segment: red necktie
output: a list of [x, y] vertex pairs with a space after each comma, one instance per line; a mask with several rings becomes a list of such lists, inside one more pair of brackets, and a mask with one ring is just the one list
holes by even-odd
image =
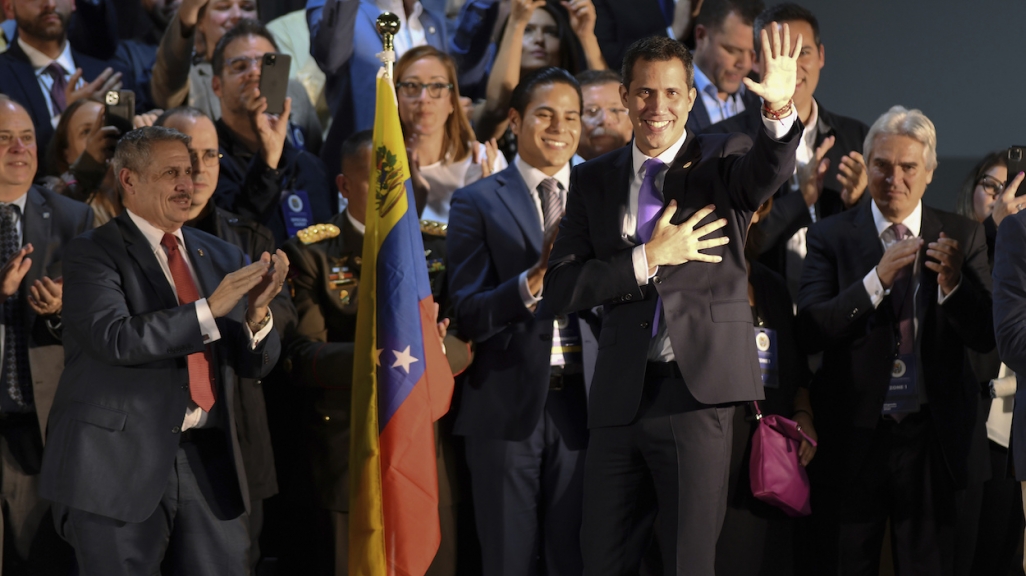
[[[209, 347], [202, 352], [189, 354], [187, 358], [189, 375], [190, 398], [203, 410], [209, 412], [215, 401], [215, 397], [212, 383], [210, 354]], [[198, 291], [184, 258], [180, 251], [176, 237], [171, 234], [164, 234], [160, 244], [166, 248], [168, 255], [168, 264], [177, 293], [180, 304], [187, 304], [197, 301], [199, 297]]]

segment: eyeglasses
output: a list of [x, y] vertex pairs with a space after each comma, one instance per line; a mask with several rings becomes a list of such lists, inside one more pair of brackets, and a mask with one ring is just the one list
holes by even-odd
[[986, 193], [992, 197], [995, 197], [1004, 190], [1004, 184], [991, 177], [986, 176], [977, 181], [976, 186], [982, 187]]
[[190, 156], [194, 164], [201, 161], [204, 166], [211, 168], [218, 165], [220, 160], [223, 156], [218, 150], [212, 149], [207, 149], [203, 150], [190, 150]]
[[400, 95], [407, 98], [415, 98], [420, 96], [424, 89], [427, 89], [428, 95], [432, 98], [440, 98], [443, 94], [443, 90], [449, 90], [453, 89], [453, 83], [424, 83], [405, 81], [396, 83]]
[[252, 68], [255, 64], [259, 68], [261, 62], [263, 57], [239, 56], [225, 61], [225, 67], [229, 69], [234, 74], [241, 74], [246, 72]]
[[617, 121], [618, 121], [628, 114], [628, 110], [624, 108], [619, 108], [613, 107], [604, 109], [600, 107], [592, 107], [584, 109], [583, 116], [586, 120], [594, 120], [599, 118], [604, 110], [609, 114]]

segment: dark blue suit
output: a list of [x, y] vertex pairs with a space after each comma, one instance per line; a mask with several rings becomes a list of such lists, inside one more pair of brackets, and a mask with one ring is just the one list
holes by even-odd
[[1016, 480], [1026, 481], [1026, 214], [1018, 213], [1006, 218], [998, 231], [993, 270], [993, 318], [997, 347], [1001, 360], [1016, 372], [1018, 383], [1014, 408], [1010, 445]]
[[[27, 56], [16, 41], [12, 41], [8, 50], [0, 55], [0, 93], [7, 95], [25, 107], [31, 117], [36, 130], [37, 148], [42, 157], [54, 133], [50, 111], [32, 65]], [[118, 67], [85, 55], [72, 47], [71, 52], [76, 65], [83, 70], [82, 80], [89, 82], [93, 80], [109, 66], [122, 73], [122, 90], [136, 90], [131, 77]]]
[[[64, 263], [64, 326], [65, 366], [49, 418], [48, 443], [43, 460], [40, 495], [58, 504], [54, 517], [60, 532], [75, 545], [80, 564], [87, 557], [86, 567], [104, 566], [103, 574], [157, 572], [159, 565], [133, 564], [126, 558], [152, 556], [154, 548], [170, 546], [192, 551], [207, 534], [189, 532], [189, 526], [174, 527], [173, 516], [162, 523], [160, 516], [167, 511], [167, 489], [182, 475], [183, 421], [190, 398], [186, 355], [205, 350], [195, 305], [180, 305], [147, 240], [125, 213], [101, 227], [78, 237], [66, 247]], [[187, 459], [213, 515], [224, 522], [244, 515], [250, 500], [238, 442], [233, 398], [235, 377], [262, 378], [270, 371], [279, 356], [280, 340], [273, 329], [253, 350], [243, 324], [246, 306], [245, 296], [228, 315], [216, 320], [222, 338], [210, 345], [216, 401], [208, 419], [212, 427], [202, 431], [215, 441], [214, 449], [199, 448], [200, 455]], [[184, 227], [185, 246], [196, 273], [196, 284], [201, 296], [211, 295], [225, 275], [246, 265], [243, 251], [203, 232]], [[123, 523], [157, 524], [157, 530], [142, 530], [127, 548], [103, 536]], [[210, 568], [186, 570], [190, 573], [235, 573], [206, 556]], [[99, 534], [87, 533], [67, 518], [87, 518]], [[222, 551], [218, 562], [234, 560], [235, 552]], [[193, 562], [203, 562], [205, 558], [197, 553]], [[244, 550], [249, 542], [237, 543]]]
[[[476, 343], [475, 359], [461, 380], [459, 404], [454, 433], [465, 437], [485, 574], [580, 574], [582, 567], [579, 544], [584, 455], [587, 442], [584, 377], [560, 390], [550, 389], [554, 314], [544, 298], [533, 312], [525, 307], [519, 291], [519, 275], [539, 261], [543, 237], [542, 226], [531, 194], [515, 165], [458, 191], [453, 195], [447, 240], [451, 297], [460, 334]], [[546, 568], [535, 566], [539, 555]]]

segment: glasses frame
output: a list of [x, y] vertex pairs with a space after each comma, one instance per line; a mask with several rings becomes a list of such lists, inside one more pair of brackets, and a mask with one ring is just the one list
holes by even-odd
[[[195, 150], [190, 148], [190, 158], [195, 163], [202, 163], [205, 167], [210, 168], [219, 165], [220, 160], [223, 158], [223, 154], [218, 151], [220, 150], [211, 149]], [[198, 153], [203, 152], [202, 156]]]
[[[406, 98], [418, 98], [426, 89], [430, 98], [439, 99], [443, 97], [443, 90], [448, 90], [450, 91], [454, 89], [454, 83], [442, 83], [440, 82], [426, 83], [407, 81], [401, 81], [396, 83], [396, 89], [399, 94]], [[408, 88], [415, 88], [417, 92], [411, 92]]]

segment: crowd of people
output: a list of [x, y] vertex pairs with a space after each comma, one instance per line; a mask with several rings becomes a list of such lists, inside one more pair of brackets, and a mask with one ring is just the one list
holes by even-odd
[[[374, 93], [382, 42], [374, 22], [386, 10], [400, 17], [393, 78], [439, 330], [456, 384], [450, 412], [434, 425], [441, 541], [428, 575], [1001, 575], [1022, 573], [1026, 402], [1015, 403], [1015, 373], [1026, 372], [1026, 215], [1016, 194], [1023, 180], [1004, 150], [989, 153], [967, 175], [954, 207], [923, 201], [937, 165], [937, 127], [921, 111], [894, 105], [869, 124], [833, 111], [815, 97], [826, 54], [816, 14], [797, 4], [733, 0], [317, 0], [270, 20], [264, 3], [249, 0], [5, 0], [0, 32], [0, 491], [2, 566], [7, 574], [346, 575], [349, 568], [350, 408], [360, 278], [373, 158]], [[764, 414], [788, 417], [807, 438], [794, 446], [810, 484], [811, 514], [795, 517], [756, 496], [749, 476], [754, 437]], [[260, 86], [265, 54], [292, 56], [283, 110], [273, 115]], [[381, 371], [419, 361], [407, 352], [380, 350]], [[130, 91], [134, 110], [121, 125], [114, 105]]]

